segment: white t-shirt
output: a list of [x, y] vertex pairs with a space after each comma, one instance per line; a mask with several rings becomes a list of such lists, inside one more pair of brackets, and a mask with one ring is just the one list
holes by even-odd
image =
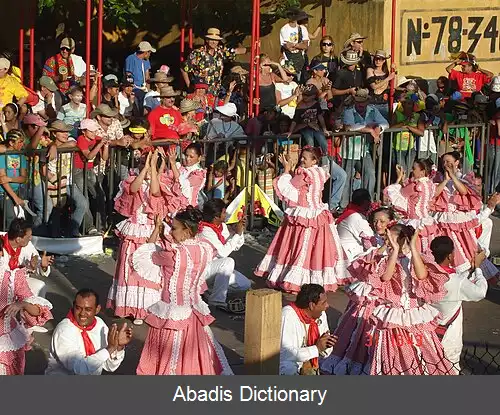
[[[32, 111], [35, 115], [43, 111], [45, 111], [46, 105], [45, 101], [39, 90], [37, 93], [39, 99], [38, 103], [34, 106], [32, 107]], [[56, 107], [55, 100], [55, 95], [53, 92], [52, 97], [52, 99], [51, 104], [55, 111]]]
[[[292, 96], [293, 92], [299, 85], [293, 81], [287, 84], [285, 83], [276, 83], [275, 86], [276, 90], [280, 92], [281, 99], [286, 99]], [[282, 113], [286, 115], [293, 120], [295, 111], [297, 104], [297, 100], [295, 100], [286, 105], [281, 107]]]
[[133, 107], [133, 103], [130, 102], [129, 98], [126, 97], [120, 92], [118, 96], [119, 103], [120, 107], [120, 114], [126, 117], [130, 117], [132, 115]]
[[[296, 44], [299, 43], [299, 26], [302, 32], [302, 41], [308, 41], [308, 45], [310, 42], [310, 40], [307, 28], [303, 25], [298, 25], [295, 27], [291, 27], [289, 23], [288, 23], [282, 27], [280, 31], [280, 42], [281, 46], [284, 46], [286, 42], [292, 43]], [[296, 53], [300, 52], [304, 55], [304, 51], [291, 52]]]

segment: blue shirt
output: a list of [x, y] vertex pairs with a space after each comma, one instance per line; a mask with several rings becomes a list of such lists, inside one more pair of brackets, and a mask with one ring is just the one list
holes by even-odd
[[139, 58], [135, 52], [126, 58], [125, 63], [125, 72], [131, 73], [134, 79], [135, 86], [140, 88], [145, 85], [145, 75], [148, 70], [150, 70], [151, 66], [149, 60], [144, 60]]
[[386, 130], [389, 126], [387, 121], [381, 114], [377, 108], [369, 104], [366, 109], [365, 117], [362, 117], [356, 110], [354, 106], [344, 109], [343, 118], [344, 125], [350, 126], [351, 131], [354, 131], [362, 129], [369, 125], [376, 125], [380, 126], [382, 130]]
[[[0, 169], [5, 169], [7, 177], [21, 177], [21, 169], [27, 169], [27, 158], [23, 155], [12, 155], [9, 154], [5, 155], [0, 155]], [[16, 192], [19, 188], [21, 184], [19, 183], [9, 183], [12, 189]], [[3, 186], [0, 186], [0, 193], [4, 192]]]

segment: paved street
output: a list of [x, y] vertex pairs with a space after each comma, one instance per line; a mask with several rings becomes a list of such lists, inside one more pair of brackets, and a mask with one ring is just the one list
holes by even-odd
[[[45, 325], [50, 331], [46, 334], [35, 333], [36, 340], [33, 350], [27, 353], [27, 361], [26, 374], [43, 374], [46, 364], [51, 332], [55, 326], [67, 313], [75, 293], [79, 288], [88, 287], [96, 289], [101, 297], [101, 304], [104, 304], [108, 289], [111, 283], [114, 269], [114, 259], [105, 255], [91, 258], [68, 257], [65, 263], [63, 258], [59, 258], [57, 264], [50, 277], [46, 281], [48, 285], [47, 299], [53, 303], [54, 320]], [[483, 373], [485, 366], [488, 373], [500, 374], [498, 370], [500, 363], [500, 334], [500, 291], [490, 291], [487, 298], [479, 303], [467, 303], [464, 307], [464, 343], [469, 352], [481, 357], [468, 360], [468, 366], [473, 366], [476, 373]], [[236, 374], [244, 374], [243, 359], [244, 322], [242, 317], [232, 316], [217, 310], [213, 310], [216, 321], [211, 327], [224, 348], [229, 361]], [[134, 327], [134, 342], [128, 347], [125, 361], [115, 374], [134, 374], [147, 331], [147, 326]], [[263, 255], [263, 249], [255, 244], [250, 244], [234, 254], [238, 269], [250, 278], [253, 270]], [[329, 295], [330, 308], [328, 312], [330, 326], [333, 330], [347, 302], [347, 297], [340, 291]], [[492, 255], [500, 255], [500, 231], [496, 231], [492, 239]], [[114, 321], [108, 310], [100, 314], [109, 323]], [[256, 283], [255, 288], [264, 287], [262, 280], [253, 277]], [[495, 229], [500, 229], [500, 219], [494, 219]], [[283, 302], [290, 300], [290, 296], [284, 295]], [[489, 344], [487, 350], [479, 345]]]

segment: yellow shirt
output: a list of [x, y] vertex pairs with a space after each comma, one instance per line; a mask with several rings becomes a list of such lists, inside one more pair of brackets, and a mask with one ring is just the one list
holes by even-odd
[[20, 99], [28, 97], [28, 93], [19, 81], [15, 76], [8, 75], [0, 79], [0, 108], [2, 108], [9, 103], [13, 102], [13, 98]]

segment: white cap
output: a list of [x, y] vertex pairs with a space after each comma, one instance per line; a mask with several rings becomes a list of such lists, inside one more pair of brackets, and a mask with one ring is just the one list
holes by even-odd
[[141, 52], [146, 52], [150, 51], [154, 53], [156, 52], [156, 48], [155, 50], [150, 43], [146, 41], [141, 41], [138, 46], [138, 50]]

